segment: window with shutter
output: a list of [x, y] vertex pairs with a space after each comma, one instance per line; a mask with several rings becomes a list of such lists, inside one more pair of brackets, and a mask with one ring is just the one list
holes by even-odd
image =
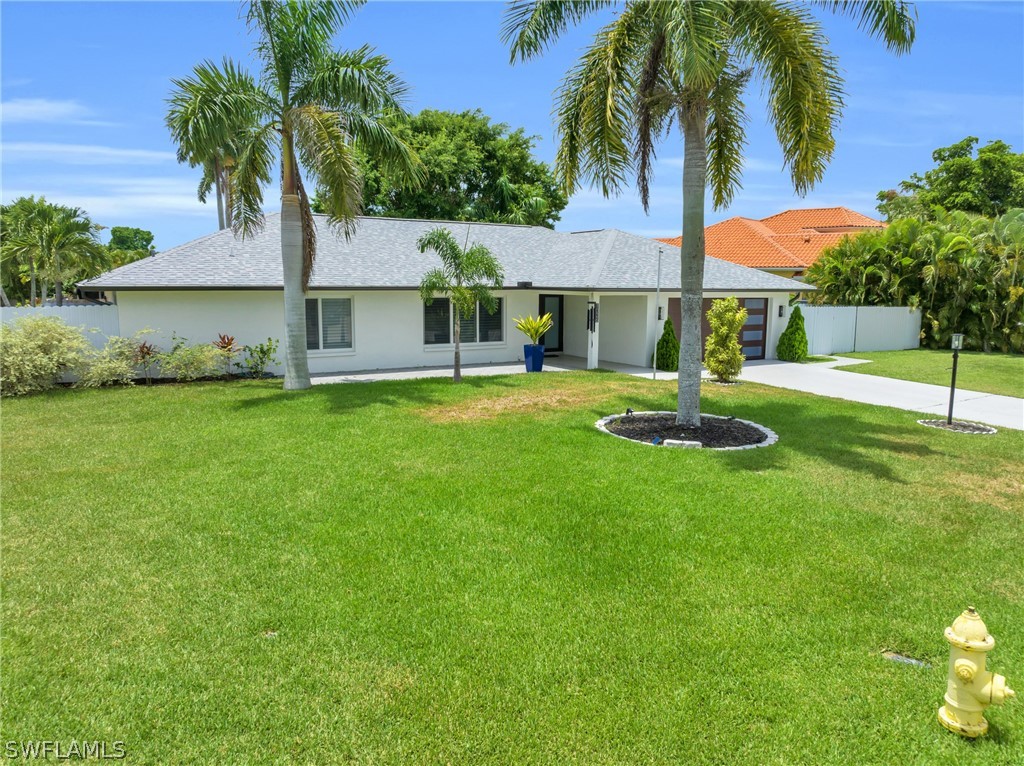
[[319, 322], [319, 303], [317, 299], [306, 299], [305, 303], [306, 315], [306, 342], [307, 350], [318, 350], [320, 347]]
[[321, 303], [322, 348], [326, 350], [333, 349], [352, 349], [352, 302], [350, 298], [323, 298]]
[[451, 326], [450, 303], [448, 298], [435, 298], [430, 305], [424, 305], [424, 343], [428, 345], [451, 343]]

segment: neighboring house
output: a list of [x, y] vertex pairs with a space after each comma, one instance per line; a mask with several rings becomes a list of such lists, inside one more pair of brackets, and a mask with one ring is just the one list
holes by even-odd
[[[483, 244], [498, 258], [506, 274], [496, 314], [478, 313], [461, 325], [462, 357], [464, 364], [521, 361], [526, 338], [514, 328], [513, 317], [551, 311], [556, 324], [543, 340], [548, 352], [585, 358], [590, 369], [603, 361], [649, 367], [666, 312], [678, 315], [679, 255], [665, 254], [661, 268], [660, 308], [655, 306], [659, 243], [613, 229], [570, 233], [510, 224], [458, 223], [364, 217], [348, 241], [317, 215], [318, 255], [307, 299], [307, 345], [311, 372], [322, 373], [372, 369], [450, 365], [452, 346], [452, 315], [447, 298], [425, 307], [416, 289], [427, 270], [441, 263], [434, 253], [419, 253], [417, 238], [438, 225], [450, 229], [460, 242]], [[117, 304], [122, 335], [152, 327], [165, 345], [172, 332], [193, 342], [208, 342], [225, 332], [244, 345], [284, 336], [280, 216], [273, 214], [260, 234], [241, 241], [227, 229], [119, 268], [82, 283], [82, 289], [102, 291]], [[787, 322], [789, 296], [805, 286], [777, 276], [709, 257], [704, 281], [705, 299], [734, 295], [741, 299], [751, 316], [740, 337], [748, 358], [774, 357], [777, 339]], [[587, 314], [593, 307], [598, 319], [592, 329]]]
[[[844, 207], [790, 210], [759, 220], [734, 217], [705, 228], [706, 255], [790, 278], [801, 278], [809, 266], [816, 261], [824, 249], [833, 246], [845, 236], [857, 234], [866, 230], [878, 230], [884, 228], [885, 224]], [[681, 237], [657, 240], [678, 248], [681, 243]]]

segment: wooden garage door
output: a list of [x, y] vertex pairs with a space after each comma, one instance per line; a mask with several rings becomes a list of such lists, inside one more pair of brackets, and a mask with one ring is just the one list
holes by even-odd
[[[740, 305], [748, 311], [748, 317], [738, 337], [745, 358], [749, 360], [764, 359], [767, 333], [767, 318], [768, 300], [763, 298], [739, 299]], [[711, 330], [707, 320], [707, 312], [711, 309], [712, 299], [704, 299], [702, 303], [701, 342], [701, 353], [702, 359], [706, 339]], [[670, 298], [668, 304], [668, 312], [678, 336], [681, 326], [681, 306], [679, 298]]]

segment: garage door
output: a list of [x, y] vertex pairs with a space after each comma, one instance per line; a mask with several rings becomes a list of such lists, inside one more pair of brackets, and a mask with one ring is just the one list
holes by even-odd
[[[768, 300], [764, 298], [741, 298], [738, 303], [747, 310], [748, 317], [738, 336], [742, 351], [747, 360], [764, 359], [766, 346]], [[707, 335], [711, 332], [707, 319], [707, 312], [711, 309], [712, 299], [704, 299], [702, 303], [701, 339], [702, 358]], [[668, 311], [678, 335], [681, 324], [681, 315], [680, 298], [669, 298]]]

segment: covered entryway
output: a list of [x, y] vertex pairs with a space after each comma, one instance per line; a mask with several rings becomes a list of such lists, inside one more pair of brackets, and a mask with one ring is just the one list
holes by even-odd
[[[738, 298], [740, 306], [747, 310], [747, 319], [738, 336], [742, 351], [747, 360], [757, 360], [766, 358], [768, 303], [767, 298]], [[707, 320], [707, 313], [710, 309], [714, 299], [706, 298], [702, 302], [701, 337], [701, 355], [703, 359], [706, 338], [710, 333], [710, 326]], [[678, 336], [681, 326], [681, 303], [679, 298], [670, 298], [668, 302], [668, 312]]]

